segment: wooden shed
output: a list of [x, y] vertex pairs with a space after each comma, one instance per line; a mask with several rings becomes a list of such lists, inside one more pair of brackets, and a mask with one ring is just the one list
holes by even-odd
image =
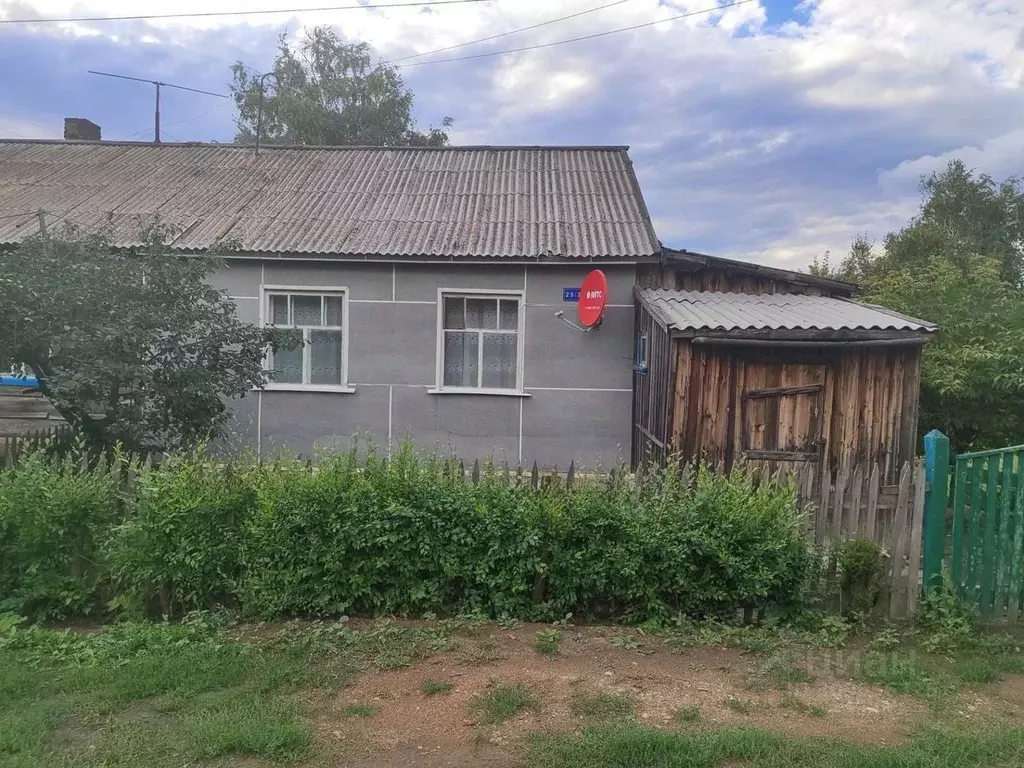
[[636, 356], [634, 372], [632, 463], [699, 458], [731, 467], [737, 462], [768, 462], [772, 468], [798, 469], [810, 462], [835, 468], [877, 461], [887, 482], [895, 482], [901, 464], [915, 455], [922, 347], [937, 330], [933, 324], [852, 300], [854, 285], [793, 272], [680, 251], [666, 251], [665, 263], [642, 274], [636, 289]]

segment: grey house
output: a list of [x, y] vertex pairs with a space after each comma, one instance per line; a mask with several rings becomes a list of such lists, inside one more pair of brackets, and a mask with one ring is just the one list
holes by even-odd
[[[0, 247], [39, 231], [38, 209], [84, 230], [108, 230], [116, 244], [129, 245], [155, 215], [177, 232], [168, 246], [185, 254], [216, 254], [225, 238], [240, 244], [215, 282], [229, 292], [247, 321], [290, 328], [306, 342], [300, 349], [268, 358], [275, 381], [235, 403], [234, 439], [267, 455], [281, 449], [303, 452], [347, 446], [355, 433], [371, 435], [383, 446], [408, 436], [423, 447], [454, 451], [469, 459], [491, 455], [516, 463], [605, 465], [629, 459], [632, 419], [634, 284], [643, 265], [657, 263], [661, 252], [625, 147], [307, 148], [254, 148], [229, 145], [0, 140]], [[555, 315], [576, 316], [572, 292], [595, 267], [605, 271], [609, 285], [608, 305], [600, 328], [583, 333]]]

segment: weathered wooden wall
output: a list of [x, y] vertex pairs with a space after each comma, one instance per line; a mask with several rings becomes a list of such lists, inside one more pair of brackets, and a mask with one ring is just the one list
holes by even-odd
[[675, 363], [675, 345], [666, 327], [650, 314], [638, 300], [635, 304], [635, 338], [646, 333], [647, 355], [647, 371], [634, 370], [633, 380], [632, 419], [633, 427], [631, 457], [631, 466], [635, 467], [652, 462], [660, 464], [665, 461], [670, 437], [670, 417], [671, 401], [669, 395]]
[[697, 457], [731, 466], [739, 460], [767, 461], [774, 470], [798, 471], [803, 463], [827, 461], [832, 468], [878, 463], [885, 481], [894, 484], [901, 464], [914, 458], [917, 421], [917, 396], [919, 384], [920, 346], [878, 347], [850, 347], [765, 350], [761, 348], [702, 346], [681, 338], [677, 345], [671, 416], [671, 449], [685, 459]]
[[646, 267], [640, 270], [638, 282], [641, 287], [694, 291], [725, 292], [756, 294], [794, 294], [819, 296], [832, 294], [818, 286], [796, 282], [791, 279], [755, 274], [744, 270], [707, 266], [694, 269], [681, 269], [676, 265]]

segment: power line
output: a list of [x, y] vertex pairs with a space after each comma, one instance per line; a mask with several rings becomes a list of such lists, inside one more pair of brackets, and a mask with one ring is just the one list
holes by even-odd
[[615, 1], [593, 8], [557, 18], [486, 37], [425, 52], [410, 55], [391, 60], [391, 64], [425, 56], [427, 56], [497, 39], [514, 34], [539, 28], [545, 26], [579, 17], [625, 3], [630, 0], [615, 0]]
[[90, 70], [86, 71], [90, 74], [105, 76], [121, 79], [146, 83], [161, 87], [167, 87], [227, 99], [231, 98], [226, 95], [188, 87], [176, 85], [160, 81], [109, 73]]
[[114, 16], [80, 17], [0, 19], [0, 24], [26, 24], [121, 21], [190, 18], [202, 18], [232, 16], [244, 16], [351, 10], [372, 10], [390, 8], [437, 6], [485, 2], [491, 0], [428, 0], [427, 2], [409, 3], [387, 2], [370, 5], [362, 4], [274, 9], [155, 14], [145, 14]]
[[478, 59], [536, 50], [576, 42], [599, 38], [622, 32], [644, 28], [667, 22], [718, 11], [750, 3], [755, 0], [737, 0], [739, 1], [704, 9], [685, 13], [657, 20], [587, 35], [551, 42], [517, 48], [458, 57], [400, 64], [395, 65], [396, 68], [404, 68], [466, 60]]

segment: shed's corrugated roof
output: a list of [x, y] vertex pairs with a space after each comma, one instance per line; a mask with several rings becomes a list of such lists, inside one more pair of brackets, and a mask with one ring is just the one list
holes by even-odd
[[669, 290], [665, 289], [640, 289], [637, 294], [675, 331], [719, 330], [729, 331], [746, 330], [859, 330], [936, 331], [935, 324], [908, 317], [887, 309], [838, 298], [788, 294], [768, 294], [760, 295]]
[[208, 250], [223, 238], [238, 238], [245, 251], [367, 257], [475, 257], [650, 258], [660, 252], [626, 147], [313, 148], [264, 147], [257, 158], [252, 148], [232, 145], [0, 141], [0, 243], [13, 243], [37, 231], [39, 208], [88, 230], [108, 230], [116, 245], [135, 245], [140, 230], [156, 216], [179, 231], [170, 245], [183, 250]]

